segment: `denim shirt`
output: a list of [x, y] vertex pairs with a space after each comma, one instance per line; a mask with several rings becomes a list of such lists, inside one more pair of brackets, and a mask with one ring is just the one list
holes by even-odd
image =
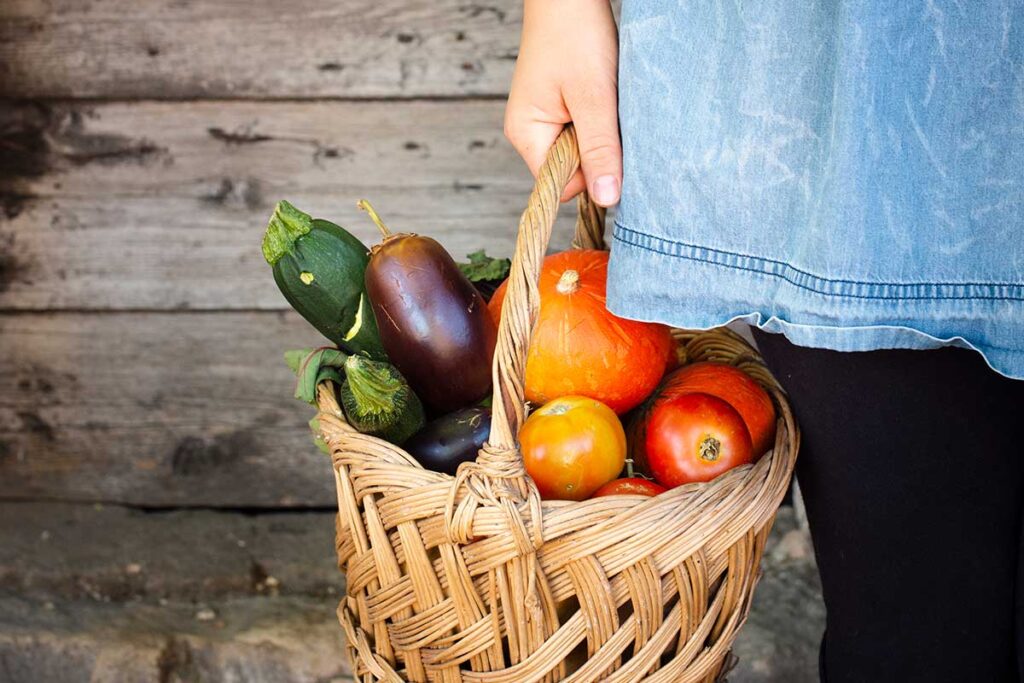
[[1024, 378], [1024, 0], [830, 0], [735, 0], [731, 1], [625, 0], [620, 25], [620, 117], [624, 157], [623, 194], [613, 233], [607, 305], [618, 315], [701, 329], [740, 319], [788, 336], [795, 344], [847, 351], [956, 345], [981, 350], [992, 367], [1009, 376]]

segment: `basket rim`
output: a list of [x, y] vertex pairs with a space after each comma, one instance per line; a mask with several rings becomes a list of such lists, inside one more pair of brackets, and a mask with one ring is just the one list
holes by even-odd
[[[782, 469], [779, 475], [788, 482], [793, 470], [799, 445], [799, 433], [785, 392], [765, 365], [761, 356], [749, 342], [730, 329], [722, 327], [708, 330], [672, 330], [675, 335], [687, 338], [687, 360], [683, 365], [706, 360], [690, 360], [690, 347], [696, 344], [723, 339], [744, 349], [747, 353], [735, 357], [732, 362], [717, 359], [711, 362], [722, 362], [735, 367], [742, 364], [754, 364], [761, 371], [751, 375], [770, 395], [776, 408], [776, 440], [772, 447], [754, 462], [734, 467], [708, 482], [694, 482], [671, 488], [655, 496], [621, 495], [580, 500], [540, 500], [540, 508], [545, 519], [556, 519], [561, 515], [596, 511], [617, 512], [601, 523], [610, 523], [621, 514], [627, 514], [644, 505], [659, 505], [667, 499], [678, 505], [697, 498], [708, 489], [722, 487], [740, 488], [748, 481], [760, 479], [763, 485], [749, 496], [749, 505], [754, 506], [758, 502], [759, 494], [770, 487], [775, 477], [770, 477], [766, 471]], [[425, 468], [401, 447], [375, 436], [357, 432], [346, 424], [346, 429], [330, 428], [343, 413], [330, 382], [321, 385], [318, 400], [321, 412], [321, 429], [331, 451], [332, 465], [337, 474], [344, 465], [353, 466], [347, 455], [351, 440], [372, 444], [389, 454], [389, 465], [405, 467], [421, 474], [422, 482], [410, 487], [395, 485], [393, 490], [383, 495], [387, 498], [399, 492], [428, 485], [450, 487], [458, 480], [456, 476]], [[542, 525], [541, 539], [546, 544], [562, 535], [546, 533], [549, 524]], [[520, 513], [530, 522], [530, 513], [526, 503], [519, 503]], [[771, 508], [776, 509], [785, 492], [784, 488]], [[463, 496], [456, 493], [455, 502], [460, 502]]]

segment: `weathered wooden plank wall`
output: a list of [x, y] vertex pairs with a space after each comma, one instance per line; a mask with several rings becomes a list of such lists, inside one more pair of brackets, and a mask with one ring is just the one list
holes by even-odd
[[313, 409], [290, 398], [294, 384], [281, 366], [280, 349], [314, 345], [318, 336], [295, 315], [282, 312], [215, 312], [26, 313], [0, 316], [0, 338], [15, 352], [0, 355], [0, 374], [5, 384], [0, 423], [4, 449], [0, 490], [5, 498], [115, 501], [139, 505], [282, 506], [326, 505], [334, 499], [333, 484], [324, 456], [311, 445], [306, 425]]
[[188, 99], [202, 97], [304, 98], [309, 97], [455, 97], [505, 94], [518, 49], [521, 0], [131, 0], [4, 0], [0, 5], [0, 86], [18, 97], [59, 97]]
[[[502, 102], [517, 48], [520, 0], [496, 0], [485, 6], [453, 0], [300, 0], [290, 3], [232, 0], [10, 0], [0, 6], [0, 118], [0, 498], [123, 502], [155, 506], [330, 506], [334, 499], [328, 463], [309, 443], [305, 423], [312, 410], [290, 398], [291, 379], [280, 359], [285, 348], [314, 344], [318, 335], [287, 309], [258, 253], [259, 238], [273, 204], [279, 197], [346, 225], [366, 240], [374, 239], [369, 223], [353, 207], [357, 198], [369, 197], [394, 227], [436, 235], [456, 256], [482, 246], [506, 256], [532, 179], [501, 135]], [[558, 244], [568, 243], [569, 216], [558, 229]]]
[[529, 175], [501, 136], [502, 102], [457, 100], [449, 102], [156, 102], [10, 105], [4, 113], [15, 166], [28, 170], [8, 179], [13, 196], [8, 199], [3, 234], [15, 247], [0, 306], [13, 309], [96, 308], [278, 309], [284, 305], [259, 251], [260, 233], [277, 199], [284, 198], [318, 215], [329, 216], [371, 244], [377, 229], [354, 205], [357, 198], [368, 197], [394, 228], [420, 231], [439, 238], [457, 256], [481, 247], [508, 254], [514, 245], [516, 223], [529, 187]]

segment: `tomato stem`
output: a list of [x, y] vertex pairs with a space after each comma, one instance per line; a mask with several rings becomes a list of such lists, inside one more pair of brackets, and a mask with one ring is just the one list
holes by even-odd
[[717, 439], [711, 436], [706, 436], [701, 442], [699, 446], [699, 457], [706, 462], [714, 462], [718, 460], [721, 449], [721, 442]]

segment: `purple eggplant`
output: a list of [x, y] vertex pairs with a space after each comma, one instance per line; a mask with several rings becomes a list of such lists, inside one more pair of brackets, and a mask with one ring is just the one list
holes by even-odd
[[491, 424], [491, 412], [489, 408], [473, 407], [456, 411], [430, 422], [418, 432], [405, 442], [403, 448], [419, 462], [424, 468], [453, 475], [461, 463], [473, 460], [488, 437]]
[[383, 345], [391, 361], [400, 371], [433, 414], [438, 415], [479, 402], [491, 389], [491, 366], [497, 335], [496, 326], [481, 295], [460, 270], [451, 255], [434, 239], [413, 234], [394, 234], [384, 225], [368, 203], [363, 201], [358, 205], [369, 213], [384, 235], [383, 241], [372, 249], [365, 275], [366, 290], [371, 302]]

